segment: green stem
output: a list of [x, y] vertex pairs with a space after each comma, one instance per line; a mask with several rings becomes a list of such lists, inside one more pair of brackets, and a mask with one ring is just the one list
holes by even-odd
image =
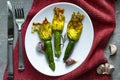
[[64, 62], [69, 58], [72, 53], [75, 43], [75, 41], [70, 40], [65, 51], [65, 52], [63, 60]]
[[60, 57], [61, 53], [61, 44], [60, 46], [61, 42], [61, 32], [59, 31], [54, 31], [54, 42], [55, 54], [56, 57]]
[[52, 44], [50, 40], [46, 40], [48, 41], [44, 41], [45, 51], [46, 55], [49, 65], [49, 66], [54, 72], [55, 68], [55, 65], [53, 55]]

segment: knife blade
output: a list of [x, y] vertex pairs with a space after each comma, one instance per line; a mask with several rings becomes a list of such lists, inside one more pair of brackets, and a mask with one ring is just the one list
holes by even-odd
[[8, 15], [8, 25], [7, 23], [8, 27], [8, 53], [7, 58], [8, 56], [7, 60], [8, 58], [7, 62], [8, 60], [7, 64], [8, 62], [8, 71], [7, 69], [8, 73], [7, 71], [7, 77], [9, 78], [13, 78], [14, 77], [13, 64], [13, 48], [14, 34], [14, 24], [13, 17], [12, 6], [10, 1], [7, 1]]

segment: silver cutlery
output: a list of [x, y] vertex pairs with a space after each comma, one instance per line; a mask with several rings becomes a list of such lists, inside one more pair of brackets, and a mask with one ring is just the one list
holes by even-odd
[[8, 70], [7, 74], [8, 79], [9, 78], [13, 78], [14, 74], [13, 67], [13, 47], [14, 33], [14, 22], [13, 17], [12, 6], [10, 1], [7, 1], [8, 13], [8, 51], [7, 58], [8, 56], [7, 60], [8, 58], [7, 62], [8, 60], [7, 66], [8, 64], [8, 69], [7, 72]]
[[18, 66], [18, 70], [23, 71], [24, 69], [24, 59], [22, 45], [22, 38], [21, 33], [22, 25], [24, 22], [24, 11], [22, 7], [20, 5], [19, 7], [15, 7], [15, 21], [18, 27], [18, 35], [19, 49], [19, 55], [18, 59], [19, 57]]

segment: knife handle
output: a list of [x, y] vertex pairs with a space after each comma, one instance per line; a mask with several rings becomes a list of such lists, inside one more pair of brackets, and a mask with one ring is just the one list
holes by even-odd
[[18, 34], [19, 47], [19, 59], [18, 66], [18, 70], [23, 71], [24, 69], [24, 59], [22, 46], [22, 42], [21, 31], [19, 31]]
[[13, 78], [14, 77], [13, 64], [13, 44], [12, 43], [8, 43], [8, 57], [7, 55], [8, 59], [8, 70], [7, 77], [9, 78]]

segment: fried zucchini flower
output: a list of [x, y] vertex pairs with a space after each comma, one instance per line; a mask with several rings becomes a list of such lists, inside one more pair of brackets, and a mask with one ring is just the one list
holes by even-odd
[[54, 72], [55, 68], [55, 65], [53, 55], [52, 45], [51, 41], [52, 33], [52, 25], [51, 25], [49, 21], [48, 23], [48, 21], [45, 17], [45, 20], [41, 23], [38, 22], [34, 23], [33, 22], [32, 33], [34, 33], [36, 31], [38, 34], [40, 38], [40, 39], [44, 41], [45, 52], [49, 66]]
[[61, 34], [64, 27], [65, 18], [64, 13], [64, 9], [62, 8], [55, 7], [54, 10], [54, 15], [52, 23], [52, 28], [54, 32], [54, 42], [55, 52], [55, 56], [58, 57], [61, 55], [61, 44], [60, 46], [61, 42]]
[[83, 27], [82, 20], [84, 19], [84, 15], [78, 12], [73, 12], [71, 19], [68, 24], [67, 27], [67, 33], [69, 40], [69, 42], [65, 51], [64, 58], [63, 57], [64, 62], [69, 58], [71, 54], [75, 44], [79, 39], [82, 32]]

